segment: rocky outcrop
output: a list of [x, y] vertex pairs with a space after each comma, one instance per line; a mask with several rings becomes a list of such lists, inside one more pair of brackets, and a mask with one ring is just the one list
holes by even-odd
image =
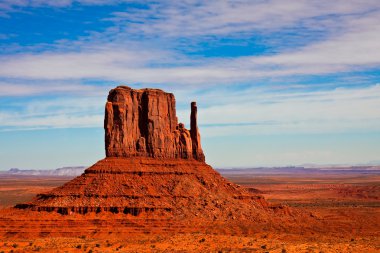
[[158, 89], [145, 89], [135, 90], [125, 86], [120, 86], [110, 91], [108, 97], [105, 110], [105, 119], [104, 123], [105, 133], [105, 148], [107, 157], [136, 157], [171, 158], [194, 159], [205, 162], [205, 157], [201, 148], [200, 136], [197, 125], [197, 109], [195, 101], [191, 105], [191, 131], [187, 130], [184, 125], [177, 120], [174, 95]]
[[177, 121], [174, 95], [157, 89], [147, 89], [135, 90], [125, 86], [120, 86], [110, 91], [106, 105], [104, 126], [105, 130], [106, 157], [85, 170], [84, 174], [49, 192], [37, 195], [33, 202], [17, 205], [16, 208], [40, 211], [56, 212], [66, 215], [74, 213], [86, 214], [107, 212], [138, 216], [142, 213], [159, 217], [165, 216], [181, 218], [190, 217], [202, 217], [208, 220], [225, 220], [241, 217], [247, 219], [251, 217], [258, 217], [267, 206], [266, 201], [261, 197], [251, 193], [228, 181], [204, 162], [205, 158], [201, 146], [200, 136], [197, 124], [197, 107], [195, 102], [191, 102], [190, 131]]

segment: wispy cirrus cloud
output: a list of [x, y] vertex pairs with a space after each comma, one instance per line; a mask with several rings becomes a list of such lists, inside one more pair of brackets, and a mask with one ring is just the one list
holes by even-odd
[[37, 82], [12, 82], [0, 81], [0, 97], [23, 97], [27, 96], [58, 95], [71, 95], [69, 94], [91, 96], [103, 94], [112, 87], [105, 85], [101, 86], [70, 82], [48, 82], [40, 80]]
[[[272, 122], [272, 133], [287, 124], [289, 131], [320, 129], [338, 129], [340, 125], [333, 117], [343, 117], [352, 129], [361, 129], [362, 120], [368, 123], [363, 129], [374, 129], [378, 121], [374, 110], [369, 114], [364, 112], [374, 106], [378, 106], [378, 99], [371, 97], [368, 101], [350, 96], [350, 92], [378, 92], [378, 87], [373, 84], [358, 90], [329, 90], [323, 82], [318, 86], [326, 88], [323, 94], [309, 90], [310, 84], [289, 93], [290, 86], [285, 84], [284, 91], [278, 96], [273, 93], [273, 86], [268, 84], [266, 89], [259, 90], [257, 82], [264, 86], [267, 79], [275, 78], [282, 79], [308, 75], [322, 77], [326, 75], [350, 72], [354, 78], [356, 72], [380, 68], [380, 25], [380, 7], [377, 1], [222, 1], [144, 1], [136, 5], [124, 6], [118, 11], [109, 14], [108, 20], [114, 23], [102, 32], [93, 31], [89, 36], [72, 41], [68, 40], [59, 41], [56, 49], [27, 50], [17, 54], [5, 54], [1, 56], [0, 78], [14, 80], [0, 83], [0, 89], [4, 96], [31, 96], [49, 94], [71, 95], [71, 104], [92, 115], [91, 111], [80, 106], [86, 102], [79, 97], [86, 93], [95, 101], [108, 87], [108, 83], [124, 82], [128, 84], [167, 87], [184, 97], [195, 89], [199, 92], [209, 88], [214, 95], [220, 90], [224, 91], [220, 99], [225, 104], [218, 108], [208, 103], [204, 120], [209, 126], [220, 124], [231, 130], [228, 124], [248, 124], [242, 127], [258, 129], [264, 123]], [[263, 36], [263, 43], [281, 44], [273, 51], [243, 56], [223, 56], [195, 55], [181, 48], [181, 39], [195, 40], [193, 47], [198, 47], [203, 40], [213, 39], [217, 44], [221, 38], [237, 37], [241, 41], [254, 36]], [[69, 126], [64, 119], [74, 120], [78, 115], [58, 100], [55, 107], [62, 115], [56, 118], [48, 114], [37, 116], [29, 111], [19, 117], [29, 119], [19, 123], [10, 113], [3, 121], [7, 126], [48, 127]], [[69, 7], [75, 4], [115, 4], [119, 2], [91, 1], [64, 1], [60, 2], [38, 1], [11, 2], [3, 2], [3, 9], [49, 6], [56, 8]], [[233, 94], [220, 87], [232, 87], [236, 85], [238, 92], [242, 83], [261, 93]], [[297, 39], [304, 40], [301, 46], [281, 39], [285, 32], [294, 33]], [[99, 109], [91, 108], [96, 112], [91, 120], [77, 120], [76, 126], [95, 125], [95, 119], [99, 119]], [[232, 121], [217, 122], [225, 111], [230, 112]], [[88, 85], [85, 81], [89, 79], [107, 84]], [[242, 107], [229, 103], [229, 100], [242, 103]], [[244, 115], [257, 115], [246, 119]], [[244, 97], [248, 102], [255, 98], [253, 103], [244, 102]], [[337, 99], [342, 93], [345, 99]], [[205, 93], [199, 100], [207, 98]], [[31, 107], [34, 102], [30, 102], [27, 107]], [[349, 82], [341, 86], [350, 86]], [[49, 109], [39, 108], [43, 112]], [[308, 98], [303, 100], [296, 97]]]
[[[380, 65], [379, 35], [380, 7], [377, 1], [282, 1], [177, 1], [145, 1], [124, 11], [115, 12], [109, 15], [114, 24], [102, 33], [96, 33], [82, 41], [61, 41], [62, 50], [40, 50], [36, 53], [27, 53], [1, 56], [0, 77], [44, 80], [97, 78], [132, 83], [136, 82], [145, 84], [166, 83], [194, 84], [244, 82], [268, 77], [300, 75], [321, 75], [339, 72], [356, 71], [376, 67]], [[196, 37], [202, 40], [203, 36], [248, 36], [257, 36], [268, 33], [276, 37], [276, 31], [285, 27], [298, 31], [323, 31], [322, 39], [317, 37], [322, 33], [312, 36], [316, 41], [310, 41], [301, 47], [280, 46], [280, 51], [244, 57], [214, 57], [192, 56], [177, 50], [175, 41], [182, 37], [190, 38]], [[37, 7], [45, 5], [70, 6], [76, 1], [65, 1], [58, 3], [51, 3], [47, 1], [21, 1], [12, 4], [6, 1], [4, 5]], [[128, 39], [135, 36], [152, 38], [152, 42], [137, 43]], [[174, 40], [167, 46], [156, 47], [157, 39], [165, 41], [169, 36]], [[103, 1], [78, 1], [83, 4], [107, 4]], [[74, 51], [69, 45], [74, 45]]]
[[57, 53], [51, 52], [0, 57], [3, 65], [0, 69], [0, 76], [10, 78], [26, 78], [43, 80], [97, 78], [122, 81], [133, 83], [179, 83], [186, 84], [227, 83], [233, 81], [247, 81], [267, 77], [316, 74], [325, 74], [341, 72], [364, 70], [369, 68], [378, 67], [380, 63], [380, 45], [376, 42], [380, 40], [380, 27], [371, 22], [372, 18], [361, 20], [351, 26], [356, 27], [356, 29], [326, 41], [312, 44], [295, 50], [268, 56], [252, 56], [229, 58], [221, 58], [217, 57], [200, 59], [195, 60], [182, 54], [166, 51], [141, 49], [137, 50], [114, 50], [117, 45], [104, 46], [98, 50], [92, 50], [68, 53]]
[[104, 93], [100, 96], [91, 96], [87, 95], [83, 97], [57, 97], [33, 99], [28, 102], [21, 102], [15, 101], [7, 105], [7, 106], [12, 108], [12, 111], [8, 111], [0, 112], [0, 120], [2, 123], [0, 127], [0, 131], [9, 131], [26, 130], [39, 129], [62, 128], [68, 128], [97, 127], [101, 127], [102, 125], [104, 109], [104, 104], [98, 102], [104, 99]]
[[32, 7], [36, 8], [41, 7], [52, 7], [59, 8], [72, 6], [73, 4], [96, 5], [103, 5], [114, 4], [123, 1], [111, 0], [58, 0], [54, 1], [48, 0], [2, 0], [0, 3], [0, 16], [9, 17], [8, 14], [13, 12], [22, 11], [22, 8]]
[[[300, 91], [294, 92], [273, 93], [271, 94], [259, 92], [254, 89], [247, 90], [237, 94], [230, 93], [232, 98], [222, 105], [215, 105], [205, 108], [200, 111], [200, 121], [206, 125], [201, 129], [209, 136], [219, 136], [261, 134], [330, 133], [361, 132], [366, 132], [377, 131], [380, 127], [380, 115], [374, 108], [380, 107], [380, 84], [363, 88], [358, 88], [352, 89], [342, 88], [326, 91], [304, 92]], [[223, 99], [223, 95], [212, 94], [212, 99], [216, 100]], [[201, 98], [201, 104], [211, 99], [206, 96]], [[187, 114], [181, 111], [182, 118]]]
[[134, 12], [130, 10], [127, 12], [115, 12], [110, 20], [114, 21], [119, 28], [127, 30], [130, 33], [137, 34], [167, 36], [193, 36], [206, 35], [206, 36], [247, 32], [251, 33], [272, 31], [287, 27], [293, 27], [308, 28], [327, 31], [332, 28], [341, 27], [338, 21], [343, 22], [346, 20], [343, 16], [348, 16], [359, 17], [371, 11], [378, 10], [379, 6], [378, 2], [373, 0], [359, 1], [347, 1], [341, 0], [332, 2], [324, 0], [320, 1], [309, 1], [305, 0], [297, 1], [283, 1], [279, 0], [263, 1], [207, 1], [192, 0], [173, 2], [174, 1], [146, 2], [146, 8], [136, 8]]
[[[200, 127], [203, 134], [208, 137], [220, 136], [271, 134], [327, 133], [364, 132], [375, 131], [380, 128], [380, 114], [373, 108], [378, 108], [380, 104], [380, 84], [362, 88], [340, 88], [328, 91], [305, 92], [301, 91], [291, 92], [275, 92], [269, 93], [264, 90], [259, 90], [252, 88], [241, 91], [230, 91], [228, 98], [224, 89], [210, 93], [193, 94], [192, 98], [196, 98], [200, 107], [199, 113]], [[33, 129], [84, 127], [102, 127], [104, 108], [104, 103], [98, 103], [104, 100], [105, 94], [81, 97], [39, 99], [20, 104], [14, 103], [9, 106], [23, 108], [14, 112], [0, 112], [0, 119], [2, 123], [1, 131]], [[180, 107], [178, 111], [179, 120], [188, 124], [189, 109]], [[186, 101], [192, 89], [176, 93], [178, 100]], [[222, 105], [218, 102], [223, 101]]]

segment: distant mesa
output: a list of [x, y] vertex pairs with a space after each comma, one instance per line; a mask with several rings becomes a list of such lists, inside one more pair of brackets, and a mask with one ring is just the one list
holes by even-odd
[[24, 169], [12, 168], [7, 171], [0, 172], [0, 175], [4, 175], [23, 176], [55, 176], [53, 177], [58, 176], [69, 177], [78, 176], [82, 174], [86, 168], [87, 167], [81, 166], [76, 166], [74, 167], [66, 167], [58, 168], [54, 170], [40, 170]]
[[224, 220], [240, 217], [251, 220], [262, 219], [268, 209], [268, 204], [262, 196], [256, 194], [226, 180], [210, 166], [206, 164], [197, 123], [197, 106], [195, 102], [191, 102], [190, 130], [186, 129], [182, 123], [178, 123], [176, 112], [174, 95], [157, 89], [144, 89], [136, 90], [126, 86], [119, 86], [109, 92], [105, 108], [105, 145], [106, 157], [85, 170], [84, 174], [47, 193], [39, 194], [31, 203], [17, 204], [16, 208], [38, 211], [52, 211], [67, 215], [73, 213], [85, 214], [106, 212], [127, 214], [137, 216], [143, 213], [154, 216], [162, 217], [166, 216], [180, 218], [193, 217]]

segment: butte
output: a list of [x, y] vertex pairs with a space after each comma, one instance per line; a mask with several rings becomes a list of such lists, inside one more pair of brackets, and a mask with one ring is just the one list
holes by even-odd
[[186, 129], [184, 124], [177, 122], [175, 96], [158, 89], [142, 89], [136, 90], [126, 86], [118, 86], [110, 91], [106, 102], [104, 123], [105, 135], [105, 149], [106, 157], [85, 170], [82, 175], [49, 192], [37, 195], [31, 202], [15, 205], [16, 209], [22, 209], [26, 211], [43, 213], [47, 212], [58, 213], [64, 216], [79, 215], [100, 215], [124, 214], [131, 219], [137, 218], [144, 219], [166, 218], [172, 220], [190, 220], [195, 218], [207, 221], [225, 221], [232, 220], [263, 221], [269, 217], [270, 213], [284, 208], [270, 207], [263, 197], [228, 181], [205, 162], [205, 156], [202, 149], [200, 135], [197, 124], [197, 106], [195, 102], [191, 102], [190, 130]]

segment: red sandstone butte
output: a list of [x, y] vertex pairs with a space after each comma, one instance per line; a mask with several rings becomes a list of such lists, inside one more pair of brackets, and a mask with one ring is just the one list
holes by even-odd
[[191, 119], [190, 123], [191, 127], [190, 131], [185, 128], [183, 124], [178, 123], [176, 112], [174, 95], [158, 89], [145, 89], [135, 90], [125, 86], [119, 86], [110, 91], [108, 97], [105, 110], [105, 119], [104, 123], [105, 133], [105, 145], [107, 157], [133, 157], [138, 156], [142, 157], [165, 158], [179, 158], [188, 159], [193, 158], [199, 161], [205, 161], [205, 157], [201, 148], [200, 137], [197, 124], [197, 107], [195, 102], [191, 103]]
[[191, 102], [190, 131], [177, 121], [174, 95], [158, 89], [145, 89], [135, 90], [125, 86], [119, 86], [109, 92], [106, 104], [104, 125], [105, 131], [105, 143], [106, 157], [85, 170], [84, 174], [49, 192], [37, 195], [32, 202], [15, 205], [20, 209], [28, 209], [34, 211], [46, 211], [64, 214], [78, 213], [82, 214], [107, 212], [128, 214], [136, 216], [142, 213], [161, 216], [166, 215], [173, 217], [202, 217], [208, 220], [223, 220], [241, 217], [248, 219], [264, 219], [268, 204], [263, 197], [255, 195], [237, 185], [229, 182], [207, 164], [201, 146], [201, 141], [197, 123], [197, 107], [195, 102]]

